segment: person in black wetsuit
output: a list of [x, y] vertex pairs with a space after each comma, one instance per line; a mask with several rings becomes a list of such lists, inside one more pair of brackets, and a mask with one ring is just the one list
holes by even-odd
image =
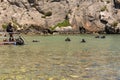
[[11, 23], [10, 22], [7, 26], [6, 30], [9, 34], [10, 38], [9, 36], [9, 41], [14, 41], [13, 32], [13, 27]]
[[86, 43], [85, 39], [82, 39], [81, 43]]
[[24, 41], [22, 37], [20, 35], [19, 38], [16, 39], [16, 45], [24, 45]]

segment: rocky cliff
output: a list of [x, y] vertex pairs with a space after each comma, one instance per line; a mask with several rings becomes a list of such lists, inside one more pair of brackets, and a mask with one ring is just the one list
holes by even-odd
[[[39, 31], [43, 29], [47, 29], [59, 31], [67, 31], [65, 30], [72, 31], [80, 31], [81, 33], [88, 32], [97, 32], [116, 33], [120, 33], [120, 0], [0, 0], [0, 23], [1, 29], [5, 27], [3, 26], [9, 22], [13, 22], [14, 25], [17, 25], [17, 29], [28, 29], [32, 27]], [[59, 27], [59, 30], [58, 29]]]

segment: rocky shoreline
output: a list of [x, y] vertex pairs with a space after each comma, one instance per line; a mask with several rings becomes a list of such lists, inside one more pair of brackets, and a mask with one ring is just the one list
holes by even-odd
[[64, 34], [120, 34], [120, 29], [119, 28], [115, 29], [111, 27], [107, 26], [106, 27], [104, 31], [96, 32], [91, 32], [84, 29], [85, 30], [73, 31], [75, 30], [67, 31], [57, 31], [48, 29], [44, 29], [38, 30], [28, 28], [28, 29], [20, 31], [21, 33], [28, 34], [32, 34], [45, 35], [57, 35], [61, 34], [59, 35]]

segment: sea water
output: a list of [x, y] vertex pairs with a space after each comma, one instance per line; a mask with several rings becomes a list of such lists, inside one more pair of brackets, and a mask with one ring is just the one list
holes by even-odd
[[[106, 39], [96, 38], [92, 35], [66, 35], [46, 36], [40, 36], [36, 35], [32, 36], [28, 36], [24, 35], [23, 37], [25, 41], [26, 44], [22, 46], [8, 45], [1, 45], [0, 48], [0, 80], [120, 80], [120, 35], [106, 35]], [[65, 40], [68, 36], [71, 40], [70, 42], [65, 42]], [[86, 43], [81, 43], [82, 38], [86, 40]], [[38, 42], [32, 42], [33, 39], [40, 41]]]

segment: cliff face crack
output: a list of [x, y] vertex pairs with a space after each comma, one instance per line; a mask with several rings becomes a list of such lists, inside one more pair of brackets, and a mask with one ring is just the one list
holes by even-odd
[[15, 1], [13, 2], [12, 2], [8, 0], [7, 1], [12, 5], [17, 5], [15, 6], [20, 7], [19, 3]]

